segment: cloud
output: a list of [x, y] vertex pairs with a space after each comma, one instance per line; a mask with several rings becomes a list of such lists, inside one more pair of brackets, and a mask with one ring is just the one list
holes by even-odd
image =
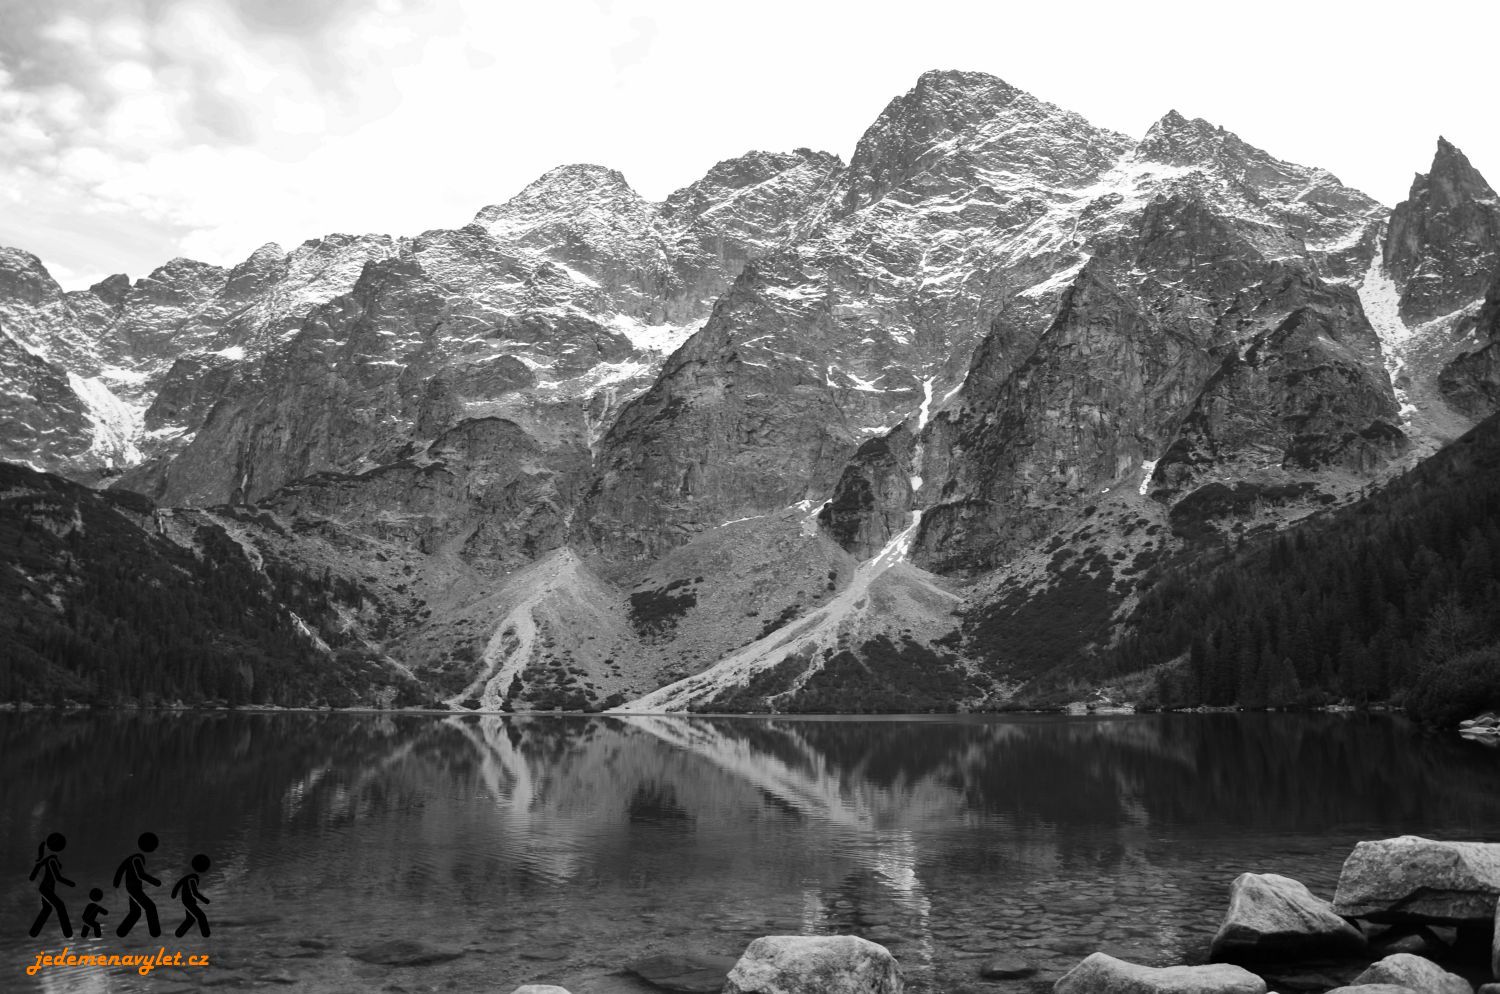
[[[1400, 198], [1412, 171], [1425, 168], [1437, 131], [1449, 133], [1482, 169], [1500, 173], [1500, 145], [1486, 130], [1482, 60], [1451, 59], [1419, 39], [1424, 26], [1372, 17], [1351, 21], [1286, 0], [1265, 0], [1275, 15], [1233, 26], [1242, 71], [1224, 72], [1224, 26], [1177, 0], [1126, 6], [1086, 0], [1063, 49], [1049, 43], [1059, 26], [1041, 5], [980, 8], [954, 0], [929, 0], [920, 17], [875, 2], [854, 19], [836, 5], [770, 0], [749, 8], [667, 0], [557, 0], [543, 5], [452, 0], [0, 0], [7, 5], [0, 60], [0, 241], [29, 249], [86, 281], [123, 269], [137, 275], [178, 254], [230, 265], [270, 239], [289, 245], [335, 230], [404, 233], [460, 224], [558, 163], [592, 161], [618, 167], [643, 194], [658, 199], [720, 160], [752, 148], [821, 147], [845, 154], [885, 103], [931, 67], [987, 70], [1109, 126], [1135, 133], [1178, 102], [1284, 157], [1325, 166], [1387, 201]], [[1349, 39], [1293, 72], [1249, 71], [1254, 59], [1285, 46], [1288, 23], [1296, 35]], [[1401, 35], [1411, 63], [1402, 75], [1372, 72], [1364, 54]], [[1404, 84], [1408, 78], [1444, 80], [1441, 94]], [[1436, 24], [1454, 0], [1431, 0]]]

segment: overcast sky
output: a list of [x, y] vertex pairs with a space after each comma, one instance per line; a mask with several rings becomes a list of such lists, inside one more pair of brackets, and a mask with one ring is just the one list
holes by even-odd
[[506, 199], [554, 164], [585, 161], [614, 166], [645, 196], [658, 200], [721, 160], [755, 148], [815, 147], [848, 157], [862, 130], [926, 69], [986, 71], [1104, 126], [1138, 136], [1168, 109], [1211, 120], [1283, 159], [1323, 166], [1388, 205], [1403, 199], [1414, 172], [1426, 170], [1440, 133], [1500, 183], [1500, 130], [1492, 43], [1500, 33], [1500, 4], [1478, 0], [1210, 3], [1139, 0], [909, 3], [686, 0], [0, 0], [0, 243], [32, 250], [69, 289], [122, 270], [135, 278], [178, 254], [230, 265], [269, 240], [287, 247], [331, 231], [410, 233], [465, 224], [479, 207]]

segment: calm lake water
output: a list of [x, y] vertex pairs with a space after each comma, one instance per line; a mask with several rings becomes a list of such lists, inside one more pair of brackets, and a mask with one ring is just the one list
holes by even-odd
[[[645, 990], [616, 971], [648, 953], [691, 951], [736, 956], [760, 934], [854, 932], [889, 946], [916, 991], [1038, 991], [1094, 949], [1157, 965], [1201, 958], [1225, 908], [1228, 882], [1242, 870], [1286, 872], [1329, 897], [1342, 860], [1356, 840], [1404, 834], [1500, 841], [1500, 754], [1454, 736], [1421, 734], [1397, 716], [1327, 714], [887, 719], [411, 716], [403, 715], [77, 712], [0, 715], [0, 989], [71, 991], [188, 990], [211, 984], [264, 989], [506, 992], [525, 982], [560, 983], [576, 994]], [[77, 887], [59, 889], [76, 923], [91, 886], [104, 888], [105, 938], [70, 941], [73, 952], [170, 951], [211, 954], [208, 970], [161, 969], [149, 977], [91, 966], [23, 973], [39, 951], [63, 947], [54, 923], [35, 941], [25, 934], [41, 904], [29, 875], [39, 843], [52, 831], [66, 834], [60, 865]], [[162, 839], [146, 865], [161, 880], [162, 940], [112, 935], [127, 906], [109, 878], [147, 829]], [[184, 911], [167, 893], [199, 851], [213, 860], [202, 880], [213, 937], [171, 936]], [[455, 960], [423, 966], [372, 966], [348, 955], [364, 946], [407, 937], [462, 953]], [[1032, 981], [991, 984], [976, 977], [985, 956], [1020, 953], [1043, 969]]]

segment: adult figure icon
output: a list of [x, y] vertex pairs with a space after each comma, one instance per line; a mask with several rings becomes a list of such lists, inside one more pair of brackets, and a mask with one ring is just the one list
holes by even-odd
[[202, 936], [206, 937], [210, 936], [210, 925], [198, 902], [211, 903], [209, 899], [200, 892], [197, 887], [201, 874], [207, 872], [212, 862], [207, 855], [199, 853], [192, 858], [191, 865], [193, 872], [180, 879], [172, 889], [172, 896], [180, 898], [187, 916], [175, 932], [176, 936], [182, 937], [196, 924]]
[[75, 883], [63, 876], [60, 861], [56, 854], [65, 848], [66, 840], [62, 833], [52, 832], [39, 847], [36, 862], [28, 878], [34, 880], [40, 875], [39, 893], [42, 899], [42, 907], [29, 932], [32, 937], [38, 936], [50, 914], [55, 911], [63, 936], [67, 938], [73, 935], [72, 927], [65, 907], [55, 891], [58, 883], [71, 887]]
[[122, 937], [128, 934], [144, 913], [149, 934], [154, 937], [159, 936], [161, 932], [155, 903], [146, 895], [143, 884], [148, 883], [154, 886], [161, 886], [161, 881], [147, 873], [145, 866], [145, 854], [154, 852], [160, 843], [157, 836], [150, 832], [145, 832], [138, 837], [138, 851], [121, 862], [114, 875], [113, 886], [120, 888], [122, 881], [129, 900], [129, 910], [118, 926], [116, 934]]

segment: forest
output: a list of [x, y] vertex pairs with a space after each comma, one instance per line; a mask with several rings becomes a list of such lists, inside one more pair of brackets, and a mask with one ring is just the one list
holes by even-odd
[[[146, 498], [122, 491], [93, 491], [55, 476], [0, 462], [0, 602], [6, 605], [0, 624], [0, 700], [103, 705], [197, 703], [345, 706], [361, 703], [371, 688], [391, 681], [383, 666], [351, 646], [324, 651], [286, 615], [288, 605], [313, 624], [332, 619], [336, 598], [357, 598], [359, 594], [325, 577], [299, 577], [283, 569], [258, 572], [220, 526], [198, 526], [192, 552], [143, 528], [154, 509]], [[396, 695], [410, 704], [421, 700], [414, 687], [401, 687]]]
[[[1149, 669], [1155, 672], [1154, 694], [1161, 706], [1291, 706], [1334, 702], [1403, 704], [1419, 719], [1445, 725], [1500, 705], [1500, 418], [1499, 414], [1362, 500], [1213, 554], [1190, 550], [1161, 566], [1129, 620], [1126, 636], [1086, 665], [1090, 678], [1108, 679]], [[1160, 665], [1185, 656], [1185, 665]]]

